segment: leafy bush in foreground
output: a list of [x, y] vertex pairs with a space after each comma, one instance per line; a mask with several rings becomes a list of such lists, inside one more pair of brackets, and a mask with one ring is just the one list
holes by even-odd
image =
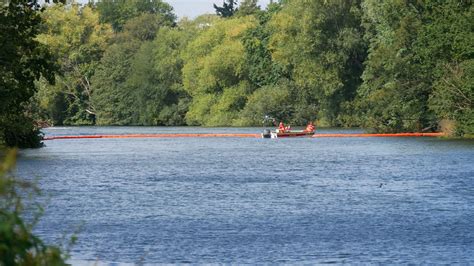
[[66, 257], [65, 253], [59, 248], [55, 246], [49, 246], [45, 244], [36, 236], [32, 232], [34, 226], [38, 221], [41, 215], [42, 210], [41, 206], [37, 204], [34, 208], [35, 212], [33, 222], [26, 222], [23, 217], [25, 206], [22, 199], [23, 195], [27, 193], [31, 195], [39, 195], [40, 191], [36, 186], [29, 182], [21, 180], [12, 176], [11, 171], [15, 167], [16, 150], [12, 150], [0, 155], [4, 157], [0, 162], [0, 265], [66, 265], [65, 261]]

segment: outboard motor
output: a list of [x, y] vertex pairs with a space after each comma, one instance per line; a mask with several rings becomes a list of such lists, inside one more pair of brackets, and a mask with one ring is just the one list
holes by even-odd
[[269, 129], [264, 129], [262, 134], [262, 138], [271, 138], [271, 134]]

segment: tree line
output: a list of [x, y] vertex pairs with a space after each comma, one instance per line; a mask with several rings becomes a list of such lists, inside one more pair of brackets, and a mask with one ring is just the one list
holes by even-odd
[[[47, 122], [54, 125], [190, 125], [213, 126], [260, 126], [265, 114], [298, 126], [314, 120], [321, 126], [362, 127], [381, 132], [436, 131], [443, 120], [459, 135], [473, 135], [474, 64], [473, 7], [470, 0], [394, 0], [388, 1], [366, 0], [289, 0], [273, 1], [263, 10], [255, 0], [225, 0], [221, 6], [215, 5], [216, 15], [203, 15], [193, 19], [185, 18], [178, 20], [170, 5], [160, 0], [102, 0], [83, 5], [73, 3], [48, 5], [41, 13], [41, 21], [34, 39], [40, 47], [48, 49], [48, 58], [56, 62], [54, 71], [34, 76], [37, 80], [34, 85], [33, 96], [19, 105], [24, 119]], [[14, 107], [2, 103], [2, 120], [6, 116], [4, 111]], [[8, 103], [14, 96], [10, 96], [3, 98]], [[3, 128], [3, 139], [9, 131]]]

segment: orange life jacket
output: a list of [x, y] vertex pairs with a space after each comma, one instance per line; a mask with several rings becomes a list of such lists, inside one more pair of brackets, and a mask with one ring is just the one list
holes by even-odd
[[285, 127], [283, 123], [284, 122], [280, 122], [279, 126], [279, 130], [283, 132], [284, 130], [285, 132]]

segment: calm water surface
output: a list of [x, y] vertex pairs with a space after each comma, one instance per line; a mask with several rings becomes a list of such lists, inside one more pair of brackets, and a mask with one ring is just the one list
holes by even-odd
[[[82, 224], [78, 242], [72, 249], [73, 263], [99, 262], [138, 263], [354, 263], [474, 263], [474, 142], [431, 138], [356, 138], [298, 139], [190, 138], [166, 139], [97, 139], [48, 141], [43, 149], [21, 151], [18, 165], [19, 175], [30, 178], [40, 177], [40, 185], [49, 196], [49, 204], [36, 232], [48, 242], [55, 243], [66, 233], [72, 233]], [[193, 132], [234, 133], [260, 133], [260, 128], [191, 128], [81, 127], [77, 128], [50, 128], [44, 131], [47, 136], [59, 135]], [[346, 130], [321, 130], [320, 133], [351, 133]]]

